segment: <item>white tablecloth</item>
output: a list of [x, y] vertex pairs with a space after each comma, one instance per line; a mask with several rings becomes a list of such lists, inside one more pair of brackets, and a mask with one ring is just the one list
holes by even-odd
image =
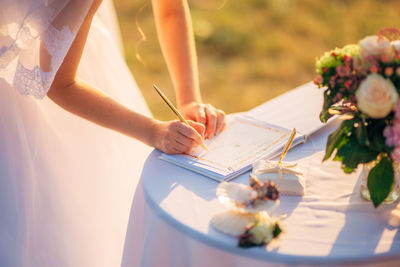
[[[237, 247], [237, 239], [220, 233], [209, 224], [213, 215], [225, 209], [218, 201], [215, 194], [217, 182], [158, 159], [159, 151], [153, 151], [144, 166], [141, 183], [138, 187], [133, 204], [122, 266], [252, 266], [361, 264], [362, 265], [399, 266], [400, 258], [400, 234], [398, 230], [397, 203], [381, 205], [378, 209], [373, 208], [372, 204], [362, 199], [359, 192], [359, 171], [349, 175], [343, 173], [338, 162], [322, 162], [327, 135], [337, 127], [339, 121], [326, 127], [315, 134], [304, 144], [291, 150], [285, 159], [299, 162], [305, 170], [306, 182], [306, 192], [304, 197], [281, 196], [279, 207], [274, 211], [274, 215], [286, 214], [287, 218], [283, 220], [285, 230], [279, 241], [267, 246], [245, 249]], [[248, 172], [232, 181], [247, 184]]]

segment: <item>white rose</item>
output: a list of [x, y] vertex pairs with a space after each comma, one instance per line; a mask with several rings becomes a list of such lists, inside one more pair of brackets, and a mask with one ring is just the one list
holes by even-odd
[[399, 97], [395, 87], [392, 82], [388, 79], [383, 78], [381, 75], [375, 74], [371, 74], [363, 81], [362, 81], [355, 94], [358, 102], [358, 106], [359, 110], [371, 117], [377, 119], [386, 117], [391, 111], [395, 109]]
[[398, 53], [400, 53], [400, 40], [394, 40], [396, 41], [392, 41], [391, 44]]
[[360, 41], [359, 43], [361, 51], [361, 56], [366, 57], [370, 55], [376, 56], [385, 55], [390, 55], [391, 53], [391, 44], [389, 40], [383, 37], [379, 37], [375, 35], [373, 36], [368, 36], [361, 40]]

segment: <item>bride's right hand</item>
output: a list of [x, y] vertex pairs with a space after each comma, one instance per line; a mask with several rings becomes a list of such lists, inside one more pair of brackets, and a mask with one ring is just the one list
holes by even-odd
[[187, 125], [179, 121], [176, 120], [172, 121], [158, 121], [153, 125], [152, 136], [152, 145], [156, 148], [168, 154], [179, 154], [184, 153], [189, 154], [191, 150], [198, 146], [202, 144], [204, 137], [204, 131], [205, 129], [203, 124], [198, 123], [188, 120], [190, 126]]

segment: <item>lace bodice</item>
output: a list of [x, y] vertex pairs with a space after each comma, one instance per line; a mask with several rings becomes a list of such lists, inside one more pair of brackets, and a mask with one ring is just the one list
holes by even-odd
[[[23, 95], [31, 95], [39, 99], [44, 97], [47, 93], [61, 64], [71, 45], [81, 24], [89, 9], [92, 0], [79, 1], [75, 0], [0, 0], [0, 51], [0, 78], [2, 78]], [[47, 66], [45, 62], [50, 62]]]

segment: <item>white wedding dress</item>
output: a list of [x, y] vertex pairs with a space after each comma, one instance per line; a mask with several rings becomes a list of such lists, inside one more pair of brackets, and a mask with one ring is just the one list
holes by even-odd
[[[49, 52], [54, 51], [51, 71], [44, 73], [38, 66], [38, 50], [35, 41], [24, 43], [28, 38], [25, 31], [30, 29], [30, 33], [41, 34], [34, 31], [37, 24], [41, 23], [49, 10], [54, 11], [54, 6], [68, 0], [0, 0], [0, 266], [40, 266], [109, 267], [120, 266], [131, 204], [143, 163], [151, 149], [137, 141], [94, 124], [69, 113], [61, 108], [45, 96], [49, 85], [77, 30], [88, 9], [86, 1], [79, 1], [80, 10], [74, 10], [75, 25], [70, 24], [70, 31], [65, 26], [52, 37], [50, 25], [42, 24], [41, 32], [47, 31], [48, 42], [52, 42], [54, 50], [48, 45]], [[151, 115], [123, 59], [120, 38], [111, 1], [104, 1], [94, 19], [77, 75], [135, 111]], [[21, 2], [34, 3], [26, 11], [16, 7]], [[31, 11], [41, 11], [29, 17]], [[62, 12], [63, 7], [58, 7], [58, 13]], [[37, 77], [42, 80], [38, 84]], [[16, 30], [21, 25], [26, 25]]]

